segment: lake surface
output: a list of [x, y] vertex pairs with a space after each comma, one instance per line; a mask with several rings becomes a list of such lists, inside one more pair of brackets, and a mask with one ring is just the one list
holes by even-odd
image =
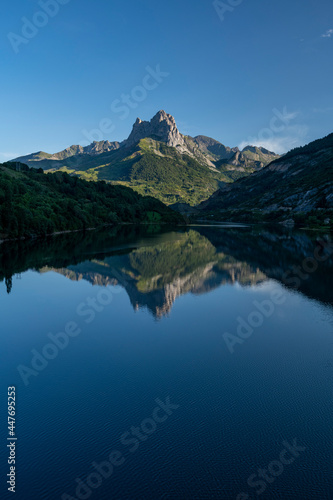
[[1, 498], [11, 498], [4, 479], [8, 471], [6, 445], [7, 387], [16, 386], [17, 425], [16, 499], [64, 499], [133, 500], [144, 499], [333, 499], [332, 463], [333, 357], [333, 238], [322, 233], [239, 227], [138, 228], [130, 225], [108, 231], [57, 236], [47, 241], [15, 242], [0, 245], [1, 375], [1, 415], [2, 421]]

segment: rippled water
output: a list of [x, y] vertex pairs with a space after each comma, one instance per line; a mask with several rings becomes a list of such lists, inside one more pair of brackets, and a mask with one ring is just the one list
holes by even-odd
[[333, 499], [332, 461], [333, 357], [333, 250], [330, 235], [239, 227], [145, 228], [128, 226], [104, 232], [59, 236], [43, 242], [6, 243], [0, 246], [1, 368], [1, 412], [3, 424], [1, 498], [12, 498], [6, 490], [6, 402], [8, 385], [17, 387], [17, 499], [207, 499], [254, 499], [259, 498], [280, 499]]

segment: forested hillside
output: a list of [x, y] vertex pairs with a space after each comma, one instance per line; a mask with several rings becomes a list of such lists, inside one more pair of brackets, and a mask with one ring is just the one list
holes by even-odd
[[78, 230], [125, 222], [130, 223], [150, 223], [155, 222], [176, 223], [180, 220], [178, 215], [159, 201], [149, 197], [144, 197], [127, 187], [111, 185], [101, 181], [94, 183], [88, 182], [63, 172], [58, 172], [51, 174], [44, 174], [41, 169], [32, 169], [22, 164], [9, 163], [0, 165], [0, 239], [20, 237], [41, 236], [56, 232]]

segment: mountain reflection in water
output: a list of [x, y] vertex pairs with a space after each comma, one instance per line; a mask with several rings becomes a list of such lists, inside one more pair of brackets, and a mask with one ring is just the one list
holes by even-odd
[[60, 235], [43, 241], [9, 242], [0, 245], [0, 281], [5, 280], [8, 293], [15, 292], [12, 278], [32, 268], [41, 273], [54, 271], [74, 281], [85, 280], [97, 286], [119, 285], [125, 289], [134, 309], [147, 308], [157, 319], [169, 313], [177, 297], [188, 293], [203, 294], [223, 285], [237, 283], [242, 286], [253, 286], [270, 279], [277, 280], [289, 288], [293, 288], [307, 296], [324, 303], [333, 303], [333, 296], [331, 284], [333, 272], [333, 249], [330, 245], [331, 239], [329, 235], [310, 233], [303, 231], [289, 231], [282, 229], [202, 227], [162, 230], [156, 226], [147, 227], [124, 226], [105, 231], [97, 231]]

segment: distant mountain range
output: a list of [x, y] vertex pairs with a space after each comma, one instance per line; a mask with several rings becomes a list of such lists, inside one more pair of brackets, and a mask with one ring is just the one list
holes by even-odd
[[105, 141], [95, 142], [86, 147], [75, 145], [55, 154], [40, 152], [14, 159], [33, 168], [41, 168], [46, 171], [55, 171], [60, 170], [87, 180], [103, 180], [128, 186], [144, 195], [150, 195], [168, 204], [181, 203], [195, 205], [208, 198], [221, 186], [260, 170], [279, 156], [263, 148], [248, 146], [241, 151], [237, 148], [230, 148], [211, 138], [201, 135], [194, 137], [184, 135], [179, 132], [174, 117], [160, 110], [149, 122], [137, 119], [128, 138], [121, 143]]
[[61, 172], [90, 181], [103, 180], [112, 184], [119, 184], [131, 188], [141, 195], [154, 197], [189, 217], [223, 220], [282, 222], [291, 225], [297, 223], [313, 226], [333, 226], [333, 134], [280, 156], [264, 148], [248, 145], [241, 151], [236, 147], [230, 148], [212, 138], [201, 135], [192, 137], [181, 134], [173, 117], [161, 110], [149, 122], [137, 119], [128, 138], [121, 142], [99, 141], [84, 147], [75, 145], [55, 154], [40, 152], [12, 160], [46, 172]]
[[199, 205], [198, 209], [205, 213], [216, 213], [220, 219], [222, 214], [228, 219], [233, 219], [241, 220], [252, 216], [253, 219], [286, 221], [291, 223], [309, 219], [311, 223], [316, 223], [316, 218], [325, 222], [325, 218], [330, 217], [326, 224], [331, 223], [333, 214], [333, 133], [324, 138], [313, 142], [304, 147], [296, 148], [248, 177], [231, 184], [222, 187], [207, 200]]

